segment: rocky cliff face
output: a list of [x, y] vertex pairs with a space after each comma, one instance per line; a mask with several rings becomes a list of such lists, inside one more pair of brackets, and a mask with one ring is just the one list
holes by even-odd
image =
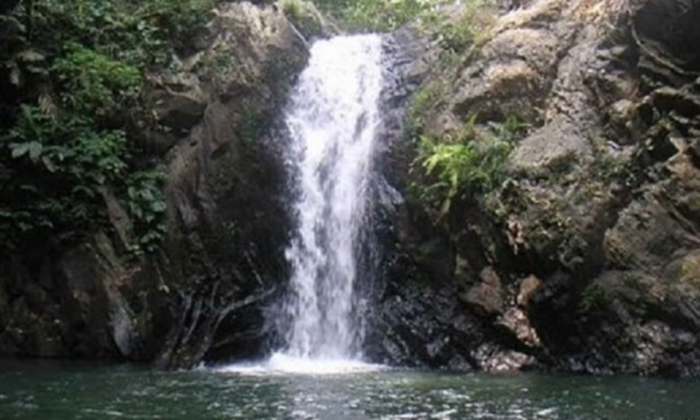
[[409, 182], [422, 182], [411, 165], [417, 146], [396, 140], [386, 158], [385, 178], [407, 199], [391, 204], [399, 226], [386, 237], [392, 251], [386, 263], [386, 285], [375, 324], [377, 335], [371, 352], [384, 360], [469, 369], [506, 370], [539, 366], [597, 373], [620, 372], [690, 376], [700, 374], [700, 273], [697, 268], [700, 243], [700, 161], [698, 151], [700, 51], [690, 40], [698, 38], [699, 1], [541, 0], [501, 16], [486, 35], [456, 66], [437, 65], [435, 47], [426, 42], [417, 63], [427, 76], [423, 87], [440, 91], [423, 115], [426, 134], [439, 138], [463, 125], [470, 115], [476, 115], [477, 129], [515, 117], [528, 124], [528, 131], [517, 143], [507, 163], [508, 181], [492, 192], [463, 200], [442, 218], [410, 194]]
[[257, 6], [247, 2], [225, 3], [214, 11], [211, 22], [192, 43], [193, 54], [182, 59], [182, 72], [149, 78], [148, 100], [162, 131], [143, 134], [147, 146], [161, 154], [167, 163], [168, 226], [164, 247], [159, 254], [146, 260], [134, 260], [127, 252], [130, 219], [107, 190], [104, 194], [112, 226], [83, 245], [71, 250], [37, 249], [32, 255], [5, 256], [0, 281], [0, 354], [41, 357], [109, 357], [130, 360], [158, 360], [162, 366], [185, 367], [199, 363], [203, 358], [246, 356], [258, 353], [267, 334], [263, 327], [262, 311], [266, 300], [273, 295], [286, 268], [283, 251], [289, 229], [282, 196], [284, 186], [282, 157], [271, 138], [279, 110], [296, 75], [304, 66], [307, 54], [306, 41], [276, 6]]

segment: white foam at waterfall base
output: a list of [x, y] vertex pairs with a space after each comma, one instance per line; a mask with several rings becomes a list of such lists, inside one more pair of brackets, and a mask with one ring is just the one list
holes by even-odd
[[369, 373], [381, 371], [390, 369], [384, 365], [366, 363], [359, 360], [340, 359], [306, 358], [295, 357], [282, 353], [276, 353], [269, 359], [261, 363], [244, 363], [231, 365], [215, 369], [215, 371], [223, 373], [230, 373], [251, 376], [284, 375], [340, 375]]
[[382, 40], [378, 35], [340, 36], [316, 42], [312, 47], [308, 66], [300, 76], [284, 115], [289, 134], [284, 140], [288, 150], [288, 162], [292, 176], [294, 233], [285, 254], [291, 268], [290, 292], [273, 322], [285, 341], [285, 346], [264, 364], [227, 366], [223, 371], [254, 374], [275, 372], [284, 373], [334, 374], [373, 371], [382, 367], [362, 362], [362, 346], [364, 337], [363, 298], [357, 295], [358, 281], [368, 275], [358, 263], [362, 256], [356, 254], [373, 248], [373, 243], [360, 242], [367, 224], [367, 210], [370, 204], [371, 168], [380, 117], [380, 96], [383, 85]]

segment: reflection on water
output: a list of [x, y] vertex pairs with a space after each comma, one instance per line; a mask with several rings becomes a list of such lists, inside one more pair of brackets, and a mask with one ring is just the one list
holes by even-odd
[[548, 419], [567, 420], [700, 420], [700, 383], [616, 377], [599, 378], [562, 375], [523, 374], [500, 376], [447, 374], [398, 370], [385, 370], [337, 375], [266, 374], [260, 370], [253, 374], [209, 370], [169, 373], [128, 366], [121, 367], [49, 362], [0, 362], [0, 419], [54, 420], [87, 419], [280, 419], [358, 420], [363, 419], [471, 419], [524, 420]]

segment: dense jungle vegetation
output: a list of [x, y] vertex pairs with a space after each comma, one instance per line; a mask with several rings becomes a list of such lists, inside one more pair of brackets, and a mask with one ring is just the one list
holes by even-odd
[[134, 1], [90, 0], [71, 2], [49, 0], [4, 2], [0, 19], [0, 149], [0, 242], [3, 248], [15, 248], [49, 240], [56, 246], [75, 240], [103, 225], [105, 201], [115, 196], [130, 213], [136, 239], [131, 246], [134, 253], [154, 251], [162, 235], [165, 206], [162, 194], [163, 176], [158, 157], [145, 148], [141, 136], [145, 127], [153, 124], [141, 101], [147, 74], [177, 66], [177, 54], [186, 51], [187, 40], [204, 20], [214, 2], [206, 0], [171, 1], [164, 0]]

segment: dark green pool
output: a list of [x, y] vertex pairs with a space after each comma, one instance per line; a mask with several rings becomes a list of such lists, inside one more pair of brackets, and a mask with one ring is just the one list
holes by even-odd
[[219, 373], [212, 371], [165, 373], [138, 367], [93, 365], [76, 363], [0, 361], [0, 419], [54, 420], [73, 419], [312, 419], [328, 420], [343, 419], [500, 419], [519, 420], [553, 419], [568, 420], [700, 420], [700, 383], [617, 377], [598, 378], [561, 375], [521, 374], [500, 376], [447, 374], [399, 370], [323, 376]]

